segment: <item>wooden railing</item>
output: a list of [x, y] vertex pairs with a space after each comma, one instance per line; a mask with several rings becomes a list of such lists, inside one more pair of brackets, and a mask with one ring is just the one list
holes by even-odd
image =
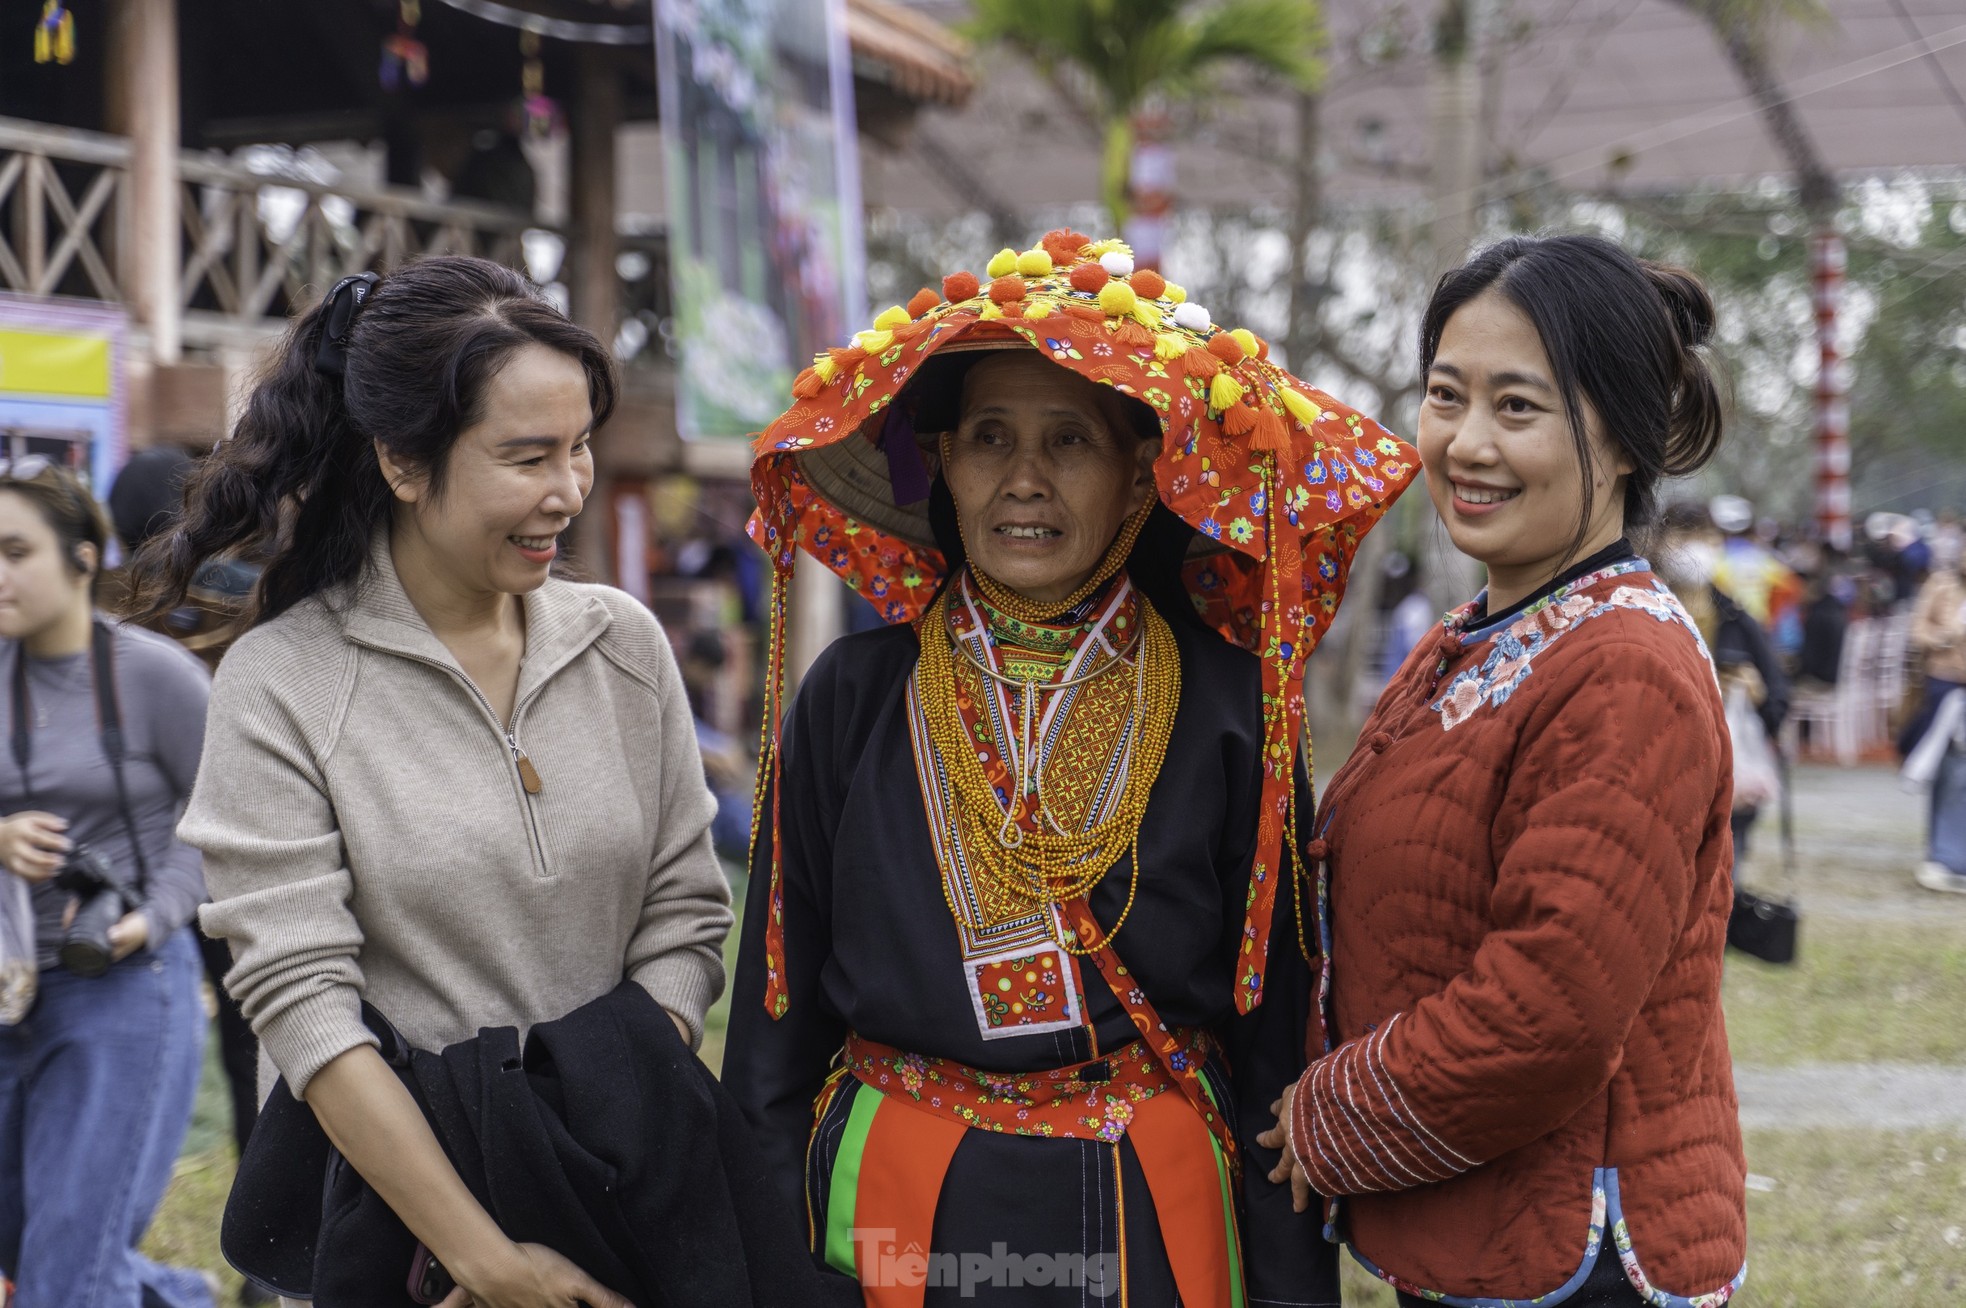
[[[468, 202], [433, 202], [405, 189], [353, 187], [253, 171], [231, 162], [185, 152], [179, 159], [178, 214], [180, 221], [178, 292], [187, 343], [275, 326], [344, 274], [387, 268], [416, 254], [465, 252], [523, 268], [522, 235], [539, 224], [515, 210]], [[129, 284], [122, 261], [123, 237], [130, 229], [130, 145], [125, 138], [0, 118], [0, 290], [124, 302]]]

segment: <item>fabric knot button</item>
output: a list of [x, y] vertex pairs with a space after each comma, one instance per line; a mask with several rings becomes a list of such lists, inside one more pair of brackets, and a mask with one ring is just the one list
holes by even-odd
[[1314, 864], [1322, 863], [1329, 857], [1329, 845], [1325, 839], [1318, 838], [1310, 841], [1305, 848], [1305, 854], [1308, 860]]
[[1383, 754], [1394, 738], [1390, 733], [1382, 731], [1376, 733], [1369, 739], [1368, 746], [1374, 754]]

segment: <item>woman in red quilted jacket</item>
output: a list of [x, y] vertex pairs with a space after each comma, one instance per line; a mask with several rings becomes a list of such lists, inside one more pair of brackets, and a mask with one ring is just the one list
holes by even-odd
[[1711, 299], [1691, 274], [1641, 262], [1598, 237], [1500, 241], [1440, 281], [1422, 327], [1427, 392], [1418, 438], [1434, 503], [1457, 547], [1486, 566], [1489, 588], [1414, 649], [1366, 722], [1359, 749], [1333, 779], [1318, 813], [1320, 923], [1326, 961], [1310, 1070], [1281, 1097], [1270, 1145], [1290, 1144], [1300, 1202], [1331, 1195], [1327, 1233], [1400, 1291], [1400, 1303], [1718, 1306], [1745, 1278], [1744, 1162], [1720, 999], [1721, 959], [1730, 900], [1731, 756], [1714, 672], [1695, 625], [1628, 540], [1653, 520], [1659, 480], [1699, 469], [1721, 438], [1719, 398], [1699, 348], [1715, 324]]

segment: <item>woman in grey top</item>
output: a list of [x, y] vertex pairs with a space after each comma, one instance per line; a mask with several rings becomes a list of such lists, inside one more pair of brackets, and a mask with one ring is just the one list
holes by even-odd
[[271, 1060], [349, 1162], [460, 1283], [449, 1303], [501, 1308], [626, 1303], [552, 1250], [508, 1240], [465, 1186], [359, 1016], [365, 997], [416, 1047], [435, 1051], [494, 1025], [529, 1029], [636, 980], [694, 1043], [723, 981], [722, 944], [731, 923], [728, 888], [711, 848], [709, 796], [677, 664], [654, 617], [622, 592], [550, 577], [558, 540], [582, 507], [594, 476], [590, 436], [612, 410], [616, 388], [607, 351], [512, 271], [482, 260], [445, 256], [337, 284], [321, 306], [299, 318], [226, 442], [191, 484], [182, 526], [145, 552], [149, 612], [167, 611], [204, 558], [268, 545], [254, 624], [221, 663], [200, 775], [181, 833], [204, 852], [213, 901], [201, 920], [235, 951], [227, 982]]
[[[0, 470], [0, 741], [0, 874], [32, 883], [39, 974], [34, 1004], [16, 1026], [0, 1028], [0, 1273], [14, 1280], [22, 1304], [210, 1308], [210, 1291], [199, 1273], [154, 1264], [133, 1249], [164, 1192], [191, 1116], [205, 1025], [198, 989], [200, 965], [187, 923], [204, 894], [199, 854], [176, 840], [173, 830], [196, 771], [210, 685], [202, 664], [163, 636], [107, 622], [93, 608], [108, 525], [86, 489], [70, 474], [30, 455]], [[103, 678], [114, 688], [115, 724], [101, 711]]]

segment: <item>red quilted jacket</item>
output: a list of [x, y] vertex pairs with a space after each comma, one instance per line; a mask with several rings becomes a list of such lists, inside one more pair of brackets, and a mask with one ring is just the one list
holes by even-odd
[[1401, 1288], [1479, 1302], [1556, 1295], [1584, 1277], [1602, 1244], [1613, 1243], [1631, 1281], [1663, 1308], [1724, 1304], [1745, 1275], [1744, 1161], [1720, 997], [1722, 951], [1731, 898], [1731, 754], [1716, 680], [1693, 623], [1643, 563], [1628, 560], [1578, 580], [1527, 612], [1490, 628], [1468, 627], [1465, 615], [1415, 649], [1368, 719], [1358, 750], [1333, 779], [1320, 811], [1321, 912], [1329, 966], [1313, 1065], [1297, 1086], [1292, 1137], [1319, 1192], [1336, 1196], [1338, 1230], [1364, 1262]]

